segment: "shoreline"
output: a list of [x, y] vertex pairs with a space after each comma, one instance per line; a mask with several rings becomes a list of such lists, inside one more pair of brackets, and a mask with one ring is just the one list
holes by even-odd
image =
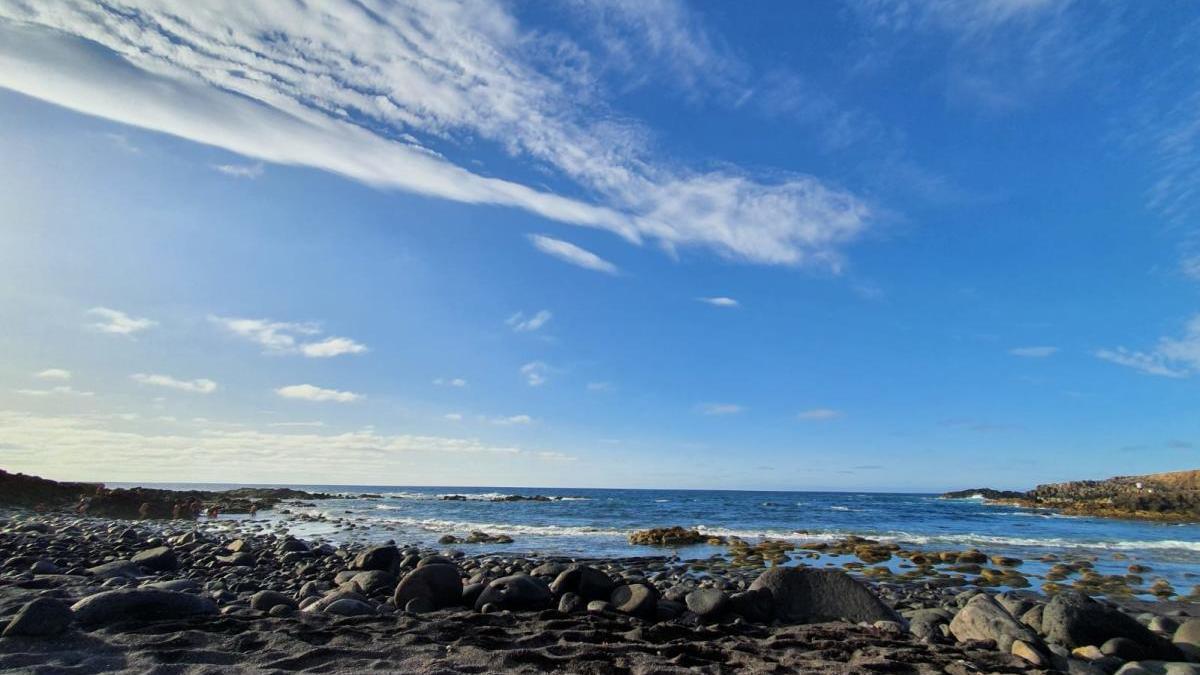
[[[1074, 654], [1063, 642], [1062, 630], [1032, 625], [1060, 599], [1030, 590], [1001, 592], [942, 578], [886, 578], [804, 566], [803, 549], [783, 551], [774, 543], [729, 543], [729, 564], [680, 559], [668, 549], [637, 557], [577, 558], [559, 555], [472, 553], [469, 547], [417, 547], [381, 542], [340, 547], [292, 538], [265, 521], [133, 521], [14, 510], [0, 517], [0, 627], [34, 599], [67, 610], [67, 624], [51, 637], [8, 636], [0, 640], [0, 668], [47, 673], [74, 663], [92, 671], [140, 670], [171, 663], [182, 672], [325, 669], [346, 672], [375, 668], [411, 672], [541, 671], [560, 668], [576, 672], [726, 672], [730, 669], [791, 672], [1043, 672], [1056, 667], [1095, 667], [1133, 660], [1114, 654]], [[1179, 624], [1200, 615], [1200, 603], [1177, 601], [1151, 603], [1126, 599], [1117, 606], [1097, 603], [1088, 610], [1126, 618], [1121, 634], [1155, 655], [1186, 659], [1170, 642]], [[861, 555], [920, 555], [861, 539], [851, 541]], [[826, 607], [819, 617], [792, 613], [789, 596], [808, 593], [795, 607]], [[799, 567], [774, 567], [770, 557], [796, 554]], [[821, 580], [793, 585], [793, 575]]]

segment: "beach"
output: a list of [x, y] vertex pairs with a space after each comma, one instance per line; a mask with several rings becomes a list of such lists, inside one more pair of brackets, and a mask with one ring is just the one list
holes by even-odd
[[[1198, 673], [1191, 635], [1200, 628], [1200, 603], [1182, 583], [1195, 576], [1185, 548], [1132, 549], [1127, 541], [1099, 550], [1096, 532], [1082, 528], [1090, 544], [1017, 559], [1011, 542], [995, 550], [960, 539], [908, 541], [824, 532], [791, 532], [791, 539], [711, 527], [643, 530], [631, 539], [618, 517], [588, 545], [579, 530], [558, 531], [606, 492], [658, 504], [689, 498], [687, 491], [640, 492], [407, 488], [282, 501], [262, 512], [205, 518], [135, 520], [9, 508], [0, 517], [0, 625], [11, 624], [0, 644], [0, 670], [7, 672], [638, 672], [945, 672]], [[487, 523], [416, 517], [433, 510], [462, 516], [464, 510], [493, 516]], [[773, 504], [761, 492], [734, 496], [691, 494], [692, 499], [716, 499]], [[1151, 564], [1171, 566], [1175, 587], [1167, 594]], [[835, 496], [839, 505], [892, 500], [899, 498]], [[990, 508], [977, 503], [932, 503], [967, 512]], [[829, 497], [797, 492], [822, 505]], [[828, 508], [838, 518], [855, 512]], [[524, 525], [509, 521], [524, 510]]]

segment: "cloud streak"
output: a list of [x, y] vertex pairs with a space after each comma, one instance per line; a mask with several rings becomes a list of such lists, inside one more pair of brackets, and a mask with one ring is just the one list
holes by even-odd
[[619, 270], [615, 265], [591, 252], [571, 243], [543, 235], [531, 234], [527, 236], [536, 249], [550, 256], [579, 267], [612, 275], [618, 274]]
[[[608, 230], [633, 243], [651, 239], [670, 252], [686, 246], [753, 263], [839, 267], [842, 247], [860, 237], [874, 217], [870, 206], [853, 194], [808, 175], [783, 173], [762, 181], [735, 167], [692, 172], [649, 153], [648, 130], [636, 121], [616, 122], [597, 82], [572, 68], [568, 55], [585, 51], [565, 38], [527, 29], [497, 1], [429, 3], [331, 2], [318, 8], [295, 4], [222, 1], [200, 5], [154, 0], [91, 3], [80, 0], [48, 0], [34, 4], [0, 4], [0, 86], [82, 112], [219, 147], [262, 162], [318, 168], [374, 186], [467, 203], [515, 207], [564, 223]], [[477, 137], [514, 157], [549, 169], [595, 198], [594, 203], [475, 173], [444, 158], [435, 147]], [[657, 48], [677, 51], [680, 45], [670, 42]]]
[[94, 329], [105, 333], [129, 336], [156, 326], [158, 322], [145, 318], [139, 318], [133, 317], [121, 311], [105, 307], [96, 307], [87, 311], [87, 314], [96, 317], [101, 320], [88, 325]]
[[349, 338], [333, 336], [322, 339], [315, 338], [323, 332], [317, 323], [280, 322], [267, 319], [256, 319], [210, 316], [209, 320], [235, 335], [260, 345], [264, 348], [264, 353], [280, 355], [297, 354], [312, 358], [328, 358], [349, 354], [361, 354], [368, 351], [367, 347]]
[[349, 403], [363, 399], [363, 395], [347, 391], [324, 388], [309, 384], [287, 385], [275, 389], [276, 394], [283, 398], [316, 402], [326, 402]]
[[1095, 357], [1136, 370], [1145, 374], [1173, 378], [1184, 378], [1200, 373], [1200, 315], [1196, 315], [1189, 320], [1185, 327], [1184, 336], [1177, 338], [1161, 337], [1154, 348], [1148, 351], [1133, 350], [1122, 346], [1111, 349], [1101, 349], [1094, 352]]
[[136, 373], [130, 376], [131, 379], [141, 384], [172, 389], [189, 393], [210, 394], [217, 390], [218, 386], [213, 380], [204, 378], [189, 380], [182, 380], [167, 375], [159, 374]]

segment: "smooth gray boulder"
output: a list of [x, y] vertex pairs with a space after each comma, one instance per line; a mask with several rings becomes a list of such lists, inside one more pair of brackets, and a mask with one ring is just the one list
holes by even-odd
[[139, 552], [131, 558], [131, 562], [144, 568], [159, 572], [175, 571], [179, 566], [179, 562], [173, 550], [166, 546], [160, 546]]
[[602, 571], [586, 565], [574, 564], [559, 573], [550, 586], [551, 591], [556, 595], [561, 595], [568, 592], [575, 593], [586, 600], [608, 600], [617, 584], [609, 575]]
[[811, 623], [840, 620], [855, 622], [895, 621], [904, 624], [903, 619], [893, 610], [876, 597], [868, 588], [842, 571], [799, 567], [774, 567], [763, 572], [749, 587], [754, 591], [763, 590], [771, 596], [772, 617], [788, 623]]
[[553, 601], [553, 596], [547, 584], [539, 578], [523, 575], [515, 575], [494, 580], [485, 587], [476, 600], [475, 606], [478, 611], [485, 605], [493, 605], [499, 609], [519, 611], [528, 610], [539, 610], [549, 608]]
[[1027, 645], [1036, 646], [1041, 644], [1041, 640], [1034, 631], [1017, 620], [991, 596], [986, 594], [980, 594], [975, 596], [961, 609], [955, 615], [949, 626], [950, 631], [959, 642], [974, 640], [989, 640], [994, 642], [1000, 651], [1010, 654], [1015, 640], [1019, 640]]
[[252, 609], [269, 612], [273, 608], [277, 606], [286, 606], [296, 610], [297, 602], [289, 596], [279, 592], [270, 590], [264, 590], [253, 594], [250, 598], [250, 605]]
[[643, 583], [636, 583], [617, 586], [611, 594], [609, 602], [616, 611], [648, 619], [655, 618], [658, 599], [658, 592], [654, 587]]
[[54, 598], [42, 597], [33, 600], [23, 606], [11, 620], [3, 631], [2, 637], [49, 637], [61, 634], [69, 627], [73, 619], [72, 613], [67, 604]]
[[107, 591], [86, 597], [74, 604], [71, 609], [77, 622], [84, 626], [98, 625], [122, 621], [147, 621], [169, 619], [178, 619], [196, 616], [217, 614], [218, 608], [214, 601], [208, 598], [192, 594], [154, 589], [138, 588]]
[[1048, 640], [1073, 648], [1090, 645], [1099, 646], [1113, 638], [1123, 637], [1139, 644], [1156, 660], [1173, 661], [1184, 661], [1185, 657], [1181, 650], [1165, 639], [1155, 634], [1132, 617], [1119, 610], [1101, 603], [1080, 592], [1066, 591], [1055, 596], [1045, 607], [1042, 618], [1043, 633]]
[[395, 607], [406, 607], [409, 601], [419, 597], [424, 597], [437, 609], [462, 604], [463, 586], [457, 566], [443, 563], [431, 563], [417, 568], [405, 575], [395, 589], [394, 600]]
[[403, 555], [395, 545], [370, 547], [356, 556], [352, 564], [353, 569], [364, 571], [382, 571], [394, 575], [399, 572]]
[[710, 618], [719, 616], [724, 612], [728, 604], [728, 597], [723, 591], [713, 588], [701, 588], [692, 591], [685, 596], [686, 608], [701, 618]]
[[116, 578], [135, 579], [145, 576], [141, 568], [136, 564], [127, 560], [117, 560], [87, 569], [88, 574], [94, 577], [104, 579]]

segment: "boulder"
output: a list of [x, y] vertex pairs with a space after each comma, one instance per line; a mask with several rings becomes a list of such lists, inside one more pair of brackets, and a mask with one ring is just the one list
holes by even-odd
[[394, 595], [394, 602], [397, 607], [406, 607], [409, 601], [418, 597], [423, 597], [430, 601], [434, 608], [441, 608], [461, 604], [463, 587], [458, 568], [454, 564], [432, 563], [419, 566], [404, 577], [397, 586]]
[[135, 579], [144, 576], [144, 574], [139, 566], [128, 560], [120, 560], [106, 563], [87, 569], [88, 574], [94, 577], [103, 579], [118, 578]]
[[1032, 630], [1014, 618], [991, 595], [980, 594], [973, 597], [954, 617], [949, 626], [951, 632], [958, 641], [979, 640], [989, 640], [994, 642], [1000, 651], [1011, 653], [1014, 641], [1019, 640], [1028, 645], [1040, 645], [1040, 639]]
[[349, 597], [344, 597], [326, 605], [323, 609], [324, 613], [345, 616], [364, 616], [377, 614], [375, 607], [367, 602]]
[[1180, 649], [1192, 656], [1193, 659], [1200, 659], [1200, 619], [1189, 619], [1180, 625], [1175, 630], [1172, 637], [1173, 643]]
[[728, 597], [723, 591], [713, 588], [700, 588], [692, 591], [685, 596], [686, 608], [702, 618], [711, 618], [719, 616], [726, 609], [728, 602]]
[[380, 570], [372, 570], [357, 573], [348, 581], [365, 595], [373, 595], [394, 589], [397, 583], [396, 577], [389, 572]]
[[1200, 665], [1181, 662], [1169, 662], [1153, 660], [1128, 662], [1116, 671], [1116, 675], [1200, 675]]
[[811, 623], [838, 620], [845, 620], [856, 623], [862, 621], [870, 623], [882, 620], [903, 622], [901, 618], [863, 585], [842, 571], [797, 567], [774, 567], [762, 573], [750, 586], [750, 590], [762, 590], [771, 596], [772, 617], [790, 623]]
[[365, 571], [383, 571], [395, 575], [399, 571], [402, 558], [400, 551], [393, 545], [371, 547], [360, 553], [355, 558], [352, 565], [353, 569]]
[[654, 587], [643, 583], [635, 583], [617, 586], [611, 594], [609, 602], [614, 609], [620, 612], [648, 619], [655, 618], [658, 593]]
[[485, 605], [494, 605], [497, 609], [514, 610], [539, 610], [549, 608], [553, 601], [553, 596], [547, 584], [539, 578], [523, 575], [515, 575], [497, 579], [487, 584], [476, 600], [475, 606], [478, 611]]
[[179, 562], [173, 550], [166, 546], [160, 546], [139, 552], [131, 558], [131, 562], [147, 569], [158, 572], [175, 571], [179, 566]]
[[3, 630], [2, 637], [49, 637], [58, 635], [67, 630], [73, 618], [70, 608], [62, 601], [47, 597], [42, 597], [33, 600], [22, 607]]
[[106, 591], [86, 597], [74, 604], [71, 609], [77, 622], [86, 626], [106, 624], [121, 621], [143, 621], [185, 618], [195, 616], [214, 615], [218, 612], [216, 604], [211, 599], [193, 594], [154, 589], [138, 588]]
[[332, 605], [342, 600], [347, 599], [355, 601], [360, 603], [367, 604], [367, 598], [356, 592], [344, 590], [335, 590], [318, 599], [313, 599], [310, 603], [308, 598], [301, 605], [301, 609], [306, 612], [324, 612]]
[[581, 611], [586, 605], [586, 601], [578, 594], [572, 592], [568, 592], [561, 595], [558, 607], [559, 611], [565, 614], [572, 614]]
[[1043, 632], [1047, 639], [1070, 648], [1088, 645], [1100, 645], [1113, 638], [1123, 637], [1139, 644], [1156, 660], [1179, 661], [1184, 659], [1184, 654], [1167, 640], [1155, 634], [1132, 617], [1119, 610], [1100, 603], [1081, 592], [1067, 591], [1057, 595], [1046, 605], [1042, 618]]
[[616, 584], [605, 572], [586, 565], [575, 564], [570, 566], [559, 574], [550, 585], [550, 589], [554, 594], [559, 595], [569, 592], [575, 593], [587, 600], [608, 600]]
[[250, 605], [252, 609], [263, 611], [268, 611], [277, 606], [287, 606], [295, 609], [297, 605], [296, 601], [284, 594], [279, 592], [268, 590], [264, 590], [258, 592], [251, 596], [250, 601]]
[[943, 638], [942, 626], [946, 626], [952, 621], [953, 616], [949, 611], [939, 608], [915, 610], [907, 616], [909, 623], [909, 630], [911, 634], [920, 639], [937, 641]]
[[770, 594], [764, 591], [755, 590], [734, 593], [729, 596], [728, 609], [732, 613], [742, 617], [747, 621], [759, 623], [770, 621], [772, 617], [772, 598]]

